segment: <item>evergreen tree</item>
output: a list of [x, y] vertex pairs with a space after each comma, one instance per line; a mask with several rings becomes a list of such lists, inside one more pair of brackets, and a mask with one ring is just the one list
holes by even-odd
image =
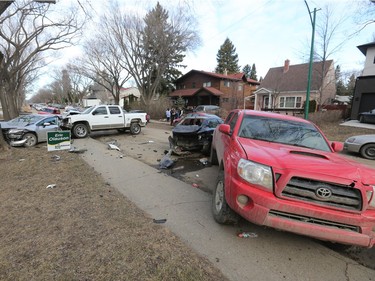
[[352, 74], [349, 78], [348, 80], [346, 90], [347, 88], [347, 95], [352, 96], [353, 96], [354, 92], [354, 90], [356, 82], [356, 78], [355, 74]]
[[255, 64], [253, 64], [251, 70], [250, 75], [250, 79], [252, 79], [256, 81], [258, 80], [257, 77], [256, 71], [256, 67]]
[[339, 95], [345, 95], [347, 94], [347, 90], [342, 80], [341, 73], [341, 69], [339, 65], [337, 65], [335, 70], [336, 88], [336, 94]]
[[244, 74], [246, 78], [250, 78], [251, 74], [251, 66], [248, 64], [247, 64], [243, 67], [242, 71]]
[[228, 74], [238, 73], [240, 69], [240, 68], [238, 64], [238, 56], [236, 53], [236, 49], [232, 43], [229, 39], [227, 37], [225, 41], [218, 51], [217, 56], [217, 66], [215, 70], [216, 73], [220, 73], [223, 74], [226, 70]]

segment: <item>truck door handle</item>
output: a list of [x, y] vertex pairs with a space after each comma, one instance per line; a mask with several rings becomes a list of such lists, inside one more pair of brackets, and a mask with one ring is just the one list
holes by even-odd
[[104, 118], [110, 118], [108, 116], [104, 116]]

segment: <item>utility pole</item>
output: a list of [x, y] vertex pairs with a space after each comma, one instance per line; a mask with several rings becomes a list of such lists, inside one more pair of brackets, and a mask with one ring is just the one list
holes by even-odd
[[310, 92], [311, 84], [311, 80], [313, 63], [314, 43], [315, 32], [315, 28], [316, 14], [317, 10], [315, 7], [313, 13], [313, 19], [311, 16], [311, 12], [307, 3], [306, 0], [304, 0], [305, 3], [307, 7], [309, 13], [310, 19], [312, 26], [312, 35], [310, 53], [309, 67], [308, 76], [308, 82], [306, 96], [305, 108], [304, 115], [304, 119], [308, 120], [309, 108]]

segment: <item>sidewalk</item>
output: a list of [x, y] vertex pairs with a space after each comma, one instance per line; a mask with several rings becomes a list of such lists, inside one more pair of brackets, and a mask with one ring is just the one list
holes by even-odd
[[[282, 280], [370, 280], [375, 274], [373, 270], [364, 267], [328, 249], [308, 238], [248, 224], [237, 227], [219, 225], [213, 220], [210, 209], [211, 203], [211, 198], [209, 194], [165, 174], [141, 162], [129, 157], [120, 157], [121, 152], [108, 149], [106, 145], [90, 138], [74, 140], [74, 147], [88, 149], [81, 157], [100, 174], [112, 187], [116, 188], [139, 207], [156, 219], [167, 219], [165, 226], [175, 233], [188, 245], [201, 255], [206, 257], [215, 265], [232, 281], [253, 280], [275, 281]], [[236, 233], [241, 227], [257, 233], [258, 237], [249, 239], [241, 239], [237, 237]]]

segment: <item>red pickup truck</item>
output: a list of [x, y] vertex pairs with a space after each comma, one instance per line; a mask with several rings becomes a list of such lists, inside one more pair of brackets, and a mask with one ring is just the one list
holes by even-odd
[[372, 248], [375, 242], [375, 170], [335, 153], [342, 150], [344, 144], [337, 142], [329, 142], [317, 126], [304, 119], [281, 114], [247, 110], [235, 110], [230, 112], [224, 123], [218, 126], [214, 132], [210, 158], [211, 164], [219, 164], [219, 174], [213, 195], [212, 208], [214, 219], [221, 224], [236, 223], [239, 215], [253, 223], [333, 242]]

